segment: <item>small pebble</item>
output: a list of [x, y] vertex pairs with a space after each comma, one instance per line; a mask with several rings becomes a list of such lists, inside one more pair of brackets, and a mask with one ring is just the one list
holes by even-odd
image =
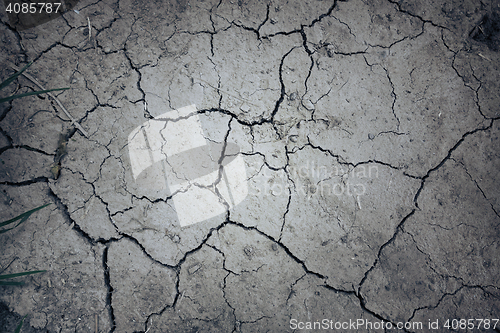
[[315, 109], [314, 105], [311, 101], [307, 99], [308, 100], [302, 100], [302, 104], [307, 110], [312, 111]]
[[290, 101], [294, 101], [297, 97], [297, 93], [295, 92], [293, 92], [289, 97]]
[[249, 246], [248, 246], [244, 248], [244, 253], [249, 257], [250, 257], [254, 254], [254, 250], [253, 247]]
[[333, 56], [334, 58], [335, 53], [334, 46], [330, 44], [328, 45], [327, 46], [327, 53], [328, 57], [332, 58]]
[[244, 104], [239, 108], [244, 112], [249, 112], [250, 110], [250, 106], [246, 104]]
[[196, 264], [188, 268], [188, 273], [191, 275], [195, 273], [197, 271], [202, 267], [200, 264]]
[[372, 140], [375, 138], [375, 135], [374, 135], [370, 133], [369, 132], [368, 137], [371, 141]]

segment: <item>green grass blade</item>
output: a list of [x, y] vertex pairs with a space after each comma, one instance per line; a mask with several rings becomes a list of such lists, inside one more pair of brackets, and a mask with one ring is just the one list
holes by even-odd
[[22, 327], [24, 321], [27, 316], [27, 313], [22, 319], [18, 326], [17, 325], [15, 332], [13, 333], [19, 333]]
[[46, 272], [46, 270], [38, 270], [36, 271], [31, 271], [23, 272], [19, 273], [11, 274], [0, 275], [0, 280], [13, 278], [21, 276], [29, 275], [34, 274]]
[[16, 227], [20, 224], [27, 220], [33, 213], [41, 209], [46, 207], [52, 203], [50, 203], [38, 207], [26, 212], [21, 214], [18, 216], [6, 221], [0, 223], [0, 227], [3, 227], [9, 224], [13, 223], [18, 220], [21, 220], [21, 222], [16, 225]]
[[24, 222], [30, 217], [28, 216], [26, 216], [22, 218], [21, 221], [14, 226], [6, 229], [0, 230], [0, 234], [2, 234], [6, 232], [15, 228]]
[[21, 281], [0, 281], [0, 286], [15, 285], [24, 285], [25, 283]]
[[55, 91], [66, 90], [71, 89], [67, 87], [68, 88], [58, 88], [45, 90], [30, 92], [11, 96], [3, 98], [0, 99], [0, 103], [2, 103], [7, 102], [11, 100], [20, 98], [33, 95], [37, 95], [49, 92]]
[[4, 88], [13, 81], [23, 72], [33, 63], [31, 62], [26, 65], [20, 70], [11, 76], [6, 80], [1, 83], [0, 84], [0, 90]]

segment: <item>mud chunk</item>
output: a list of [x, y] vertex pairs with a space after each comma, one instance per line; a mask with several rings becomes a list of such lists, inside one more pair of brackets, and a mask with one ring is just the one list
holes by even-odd
[[243, 104], [240, 108], [241, 111], [245, 112], [245, 113], [250, 111], [250, 106], [246, 104]]
[[332, 58], [333, 56], [334, 58], [335, 53], [334, 46], [330, 44], [326, 46], [327, 53], [328, 57]]
[[188, 268], [188, 273], [191, 275], [198, 271], [202, 266], [198, 262], [198, 264], [193, 265]]
[[314, 105], [311, 101], [307, 99], [308, 100], [302, 100], [302, 104], [307, 110], [312, 111], [315, 109]]
[[485, 15], [481, 20], [472, 30], [469, 34], [474, 40], [486, 44], [490, 50], [498, 52], [500, 49], [500, 13], [494, 12], [490, 15]]
[[250, 258], [254, 255], [255, 251], [253, 247], [251, 246], [247, 246], [244, 249], [245, 256], [246, 255]]

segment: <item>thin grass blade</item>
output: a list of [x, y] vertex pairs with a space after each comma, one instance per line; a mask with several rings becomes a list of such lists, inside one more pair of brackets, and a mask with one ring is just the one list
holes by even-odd
[[27, 316], [27, 313], [22, 319], [18, 326], [17, 325], [15, 332], [13, 333], [19, 333], [22, 327], [24, 321]]
[[0, 281], [0, 286], [17, 285], [24, 285], [25, 283], [26, 282], [18, 281]]
[[6, 80], [1, 83], [0, 84], [0, 90], [4, 88], [9, 84], [12, 82], [23, 72], [33, 63], [31, 62], [26, 65], [20, 70], [11, 76]]
[[28, 219], [33, 213], [41, 209], [46, 207], [52, 203], [50, 203], [38, 207], [26, 212], [21, 214], [18, 216], [6, 221], [0, 223], [0, 227], [3, 227], [9, 224], [13, 223], [18, 220], [21, 220], [21, 222], [16, 225], [16, 226], [22, 223]]
[[30, 92], [11, 96], [3, 98], [0, 99], [0, 103], [2, 103], [7, 102], [11, 100], [20, 98], [33, 95], [38, 95], [49, 92], [55, 91], [66, 90], [71, 89], [67, 87], [65, 88], [58, 88], [45, 90]]
[[6, 232], [16, 228], [17, 227], [21, 224], [25, 222], [29, 217], [30, 216], [26, 216], [24, 217], [23, 217], [19, 223], [18, 223], [13, 227], [8, 228], [6, 229], [0, 230], [0, 234], [2, 234]]
[[34, 274], [46, 272], [46, 270], [39, 270], [35, 271], [31, 271], [23, 272], [19, 273], [11, 274], [0, 275], [0, 280], [6, 279], [13, 278], [21, 276], [29, 275]]

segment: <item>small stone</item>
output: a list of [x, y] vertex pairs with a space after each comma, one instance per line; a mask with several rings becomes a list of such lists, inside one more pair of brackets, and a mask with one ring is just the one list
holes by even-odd
[[296, 92], [292, 92], [294, 93], [291, 93], [289, 97], [290, 101], [294, 101], [297, 97], [297, 93]]
[[277, 23], [277, 20], [273, 19], [272, 20], [271, 18], [270, 23], [274, 25], [275, 24]]
[[201, 264], [197, 264], [190, 266], [188, 269], [188, 273], [191, 275], [195, 273], [197, 271], [202, 267]]
[[244, 248], [244, 253], [249, 257], [253, 256], [254, 252], [254, 250], [252, 246], [248, 246]]
[[179, 243], [180, 241], [180, 237], [177, 235], [175, 235], [171, 238], [174, 243]]
[[307, 99], [308, 100], [302, 100], [302, 104], [307, 110], [312, 111], [315, 109], [314, 105], [311, 101]]
[[272, 244], [272, 249], [273, 251], [277, 251], [278, 249], [278, 245], [275, 243]]
[[375, 135], [370, 133], [369, 132], [368, 137], [371, 141], [372, 140], [375, 138]]
[[250, 106], [246, 104], [244, 104], [239, 108], [244, 112], [249, 112], [250, 110]]
[[296, 143], [298, 140], [298, 135], [291, 135], [289, 138], [290, 141], [294, 143]]
[[328, 57], [332, 58], [333, 56], [334, 58], [335, 53], [334, 46], [330, 44], [328, 46], [327, 44], [326, 50], [327, 48], [327, 53]]

